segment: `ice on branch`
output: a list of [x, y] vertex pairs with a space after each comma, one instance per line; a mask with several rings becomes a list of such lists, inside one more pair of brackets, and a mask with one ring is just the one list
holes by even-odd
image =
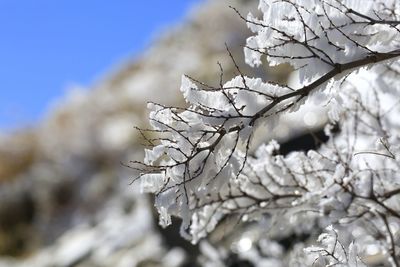
[[[209, 85], [188, 76], [183, 76], [181, 90], [187, 103], [186, 108], [167, 106], [154, 103], [149, 104], [151, 129], [140, 129], [151, 148], [146, 150], [144, 162], [134, 162], [134, 168], [140, 171], [143, 191], [155, 193], [161, 223], [170, 224], [170, 216], [177, 216], [183, 219], [181, 234], [195, 243], [215, 229], [222, 218], [235, 215], [242, 221], [258, 221], [263, 218], [272, 234], [277, 224], [287, 235], [300, 232], [310, 237], [306, 242], [315, 243], [316, 232], [332, 224], [337, 230], [330, 229], [319, 240], [325, 245], [317, 249], [307, 249], [306, 252], [319, 254], [314, 263], [360, 266], [375, 254], [388, 255], [382, 262], [400, 267], [400, 204], [399, 150], [400, 138], [399, 109], [400, 69], [398, 60], [400, 55], [400, 4], [396, 1], [285, 0], [271, 1], [262, 0], [259, 7], [263, 15], [260, 19], [250, 14], [246, 17], [237, 12], [255, 34], [247, 39], [245, 50], [246, 61], [251, 65], [260, 65], [264, 56], [270, 66], [289, 62], [300, 74], [299, 89], [245, 76], [237, 67], [238, 76], [226, 82], [220, 80], [218, 86]], [[285, 156], [279, 154], [279, 144], [273, 141], [259, 147], [254, 153], [250, 151], [252, 137], [258, 128], [272, 129], [279, 126], [280, 115], [295, 111], [318, 92], [317, 104], [329, 107], [328, 115], [331, 121], [324, 129], [330, 140], [315, 150], [305, 152], [293, 152]], [[338, 236], [347, 236], [346, 245], [339, 245]], [[310, 245], [303, 242], [302, 247]]]
[[359, 249], [357, 245], [352, 242], [348, 245], [343, 243], [349, 240], [343, 240], [343, 237], [339, 237], [338, 231], [331, 226], [328, 226], [325, 233], [322, 233], [318, 238], [318, 242], [323, 246], [314, 246], [308, 247], [304, 249], [309, 255], [307, 259], [304, 259], [304, 263], [308, 262], [308, 266], [313, 266], [317, 267], [330, 266], [357, 267], [366, 267], [366, 266], [361, 259], [358, 254]]
[[356, 0], [340, 1], [305, 0], [270, 1], [262, 0], [259, 7], [263, 12], [263, 18], [259, 19], [250, 14], [246, 18], [249, 27], [256, 35], [248, 38], [245, 50], [246, 60], [250, 65], [261, 65], [261, 56], [265, 55], [270, 65], [277, 65], [283, 63], [288, 63], [300, 71], [301, 82], [310, 82], [315, 78], [323, 75], [339, 64], [345, 64], [349, 62], [364, 58], [377, 52], [384, 53], [389, 53], [399, 49], [399, 29], [397, 28], [396, 15], [390, 12], [399, 5], [395, 0], [367, 1]]

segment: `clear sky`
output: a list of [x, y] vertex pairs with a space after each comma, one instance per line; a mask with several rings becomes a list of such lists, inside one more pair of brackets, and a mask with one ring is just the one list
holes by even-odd
[[114, 1], [86, 0], [0, 0], [0, 129], [11, 128], [32, 124], [40, 119], [50, 102], [64, 94], [69, 84], [75, 84], [87, 86], [127, 57], [139, 54], [161, 30], [180, 21], [192, 5], [202, 0], [118, 0]]

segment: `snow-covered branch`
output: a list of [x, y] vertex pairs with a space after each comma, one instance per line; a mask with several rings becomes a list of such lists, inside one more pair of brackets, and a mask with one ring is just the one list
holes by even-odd
[[[182, 235], [196, 242], [213, 230], [221, 219], [232, 214], [239, 214], [241, 220], [257, 220], [266, 215], [271, 222], [276, 221], [289, 233], [299, 228], [308, 233], [331, 224], [338, 225], [337, 232], [353, 234], [352, 238], [342, 242], [342, 251], [355, 255], [338, 258], [332, 249], [306, 250], [310, 253], [323, 252], [324, 261], [345, 265], [358, 264], [368, 257], [368, 250], [354, 249], [358, 246], [374, 246], [379, 253], [390, 255], [390, 264], [399, 266], [400, 217], [399, 136], [400, 127], [395, 118], [399, 115], [400, 65], [398, 59], [400, 55], [400, 5], [395, 1], [284, 0], [274, 1], [260, 0], [260, 8], [264, 17], [260, 19], [250, 14], [246, 17], [237, 12], [255, 34], [247, 39], [245, 50], [246, 61], [251, 65], [260, 65], [264, 56], [271, 66], [288, 63], [298, 72], [300, 88], [296, 88], [245, 76], [237, 66], [238, 76], [223, 84], [222, 77], [218, 86], [209, 85], [188, 76], [183, 76], [181, 90], [187, 103], [185, 108], [149, 103], [151, 129], [140, 129], [141, 134], [152, 148], [146, 149], [144, 162], [132, 162], [132, 168], [140, 171], [139, 177], [143, 191], [155, 193], [161, 223], [169, 224], [171, 215], [182, 217]], [[279, 154], [279, 145], [274, 141], [260, 147], [253, 153], [251, 149], [251, 141], [257, 129], [278, 127], [281, 116], [286, 113], [295, 112], [305, 103], [311, 101], [327, 107], [330, 121], [325, 130], [330, 140], [317, 150], [291, 153], [285, 156]], [[333, 123], [339, 127], [339, 133], [331, 133]]]

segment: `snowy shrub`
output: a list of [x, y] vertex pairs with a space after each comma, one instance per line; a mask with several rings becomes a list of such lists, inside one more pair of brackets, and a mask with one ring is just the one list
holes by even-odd
[[[392, 0], [261, 0], [259, 6], [263, 17], [258, 18], [250, 14], [246, 17], [238, 13], [255, 35], [248, 38], [244, 51], [247, 64], [254, 66], [267, 62], [272, 66], [288, 62], [298, 74], [298, 89], [246, 76], [237, 68], [238, 76], [224, 83], [222, 73], [219, 86], [212, 86], [187, 76], [183, 76], [181, 90], [187, 103], [187, 108], [173, 107], [149, 103], [151, 129], [141, 129], [151, 148], [145, 150], [145, 162], [134, 162], [132, 167], [141, 171], [138, 179], [142, 181], [143, 191], [155, 193], [155, 203], [160, 215], [160, 222], [165, 226], [171, 222], [170, 215], [182, 218], [181, 235], [196, 243], [213, 231], [222, 218], [235, 214], [243, 221], [254, 221], [272, 232], [277, 228], [284, 233], [305, 233], [310, 237], [278, 257], [283, 265], [344, 266], [360, 266], [376, 263], [385, 265], [400, 266], [400, 116], [399, 104], [400, 98], [400, 2]], [[330, 139], [317, 149], [306, 152], [295, 151], [285, 156], [279, 154], [279, 144], [273, 141], [260, 146], [253, 152], [250, 148], [255, 133], [259, 128], [270, 129], [278, 126], [283, 115], [295, 112], [311, 103], [326, 107], [329, 120], [324, 129]]]

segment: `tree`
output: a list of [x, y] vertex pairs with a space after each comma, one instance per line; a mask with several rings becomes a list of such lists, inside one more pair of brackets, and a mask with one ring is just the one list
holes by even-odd
[[[181, 90], [187, 103], [185, 108], [149, 103], [151, 129], [140, 129], [151, 148], [145, 150], [145, 162], [133, 162], [132, 168], [138, 170], [143, 191], [155, 193], [156, 206], [160, 215], [160, 223], [165, 226], [171, 223], [171, 215], [182, 218], [181, 235], [195, 243], [209, 234], [224, 217], [238, 214], [240, 221], [254, 221], [271, 232], [307, 234], [307, 238], [281, 255], [270, 256], [283, 265], [315, 265], [363, 266], [372, 263], [374, 257], [383, 265], [400, 266], [400, 191], [399, 132], [400, 48], [400, 3], [395, 0], [358, 1], [354, 0], [261, 0], [259, 6], [264, 17], [257, 18], [250, 14], [246, 17], [237, 12], [255, 34], [248, 38], [244, 51], [247, 63], [253, 66], [262, 64], [263, 56], [271, 66], [289, 63], [299, 75], [298, 88], [248, 77], [237, 68], [238, 76], [224, 83], [222, 66], [219, 86], [211, 86], [188, 76], [183, 76]], [[329, 120], [324, 130], [330, 139], [315, 150], [293, 152], [285, 156], [279, 153], [279, 143], [272, 141], [253, 150], [251, 142], [257, 129], [278, 127], [283, 114], [296, 112], [311, 102], [327, 107]]]

